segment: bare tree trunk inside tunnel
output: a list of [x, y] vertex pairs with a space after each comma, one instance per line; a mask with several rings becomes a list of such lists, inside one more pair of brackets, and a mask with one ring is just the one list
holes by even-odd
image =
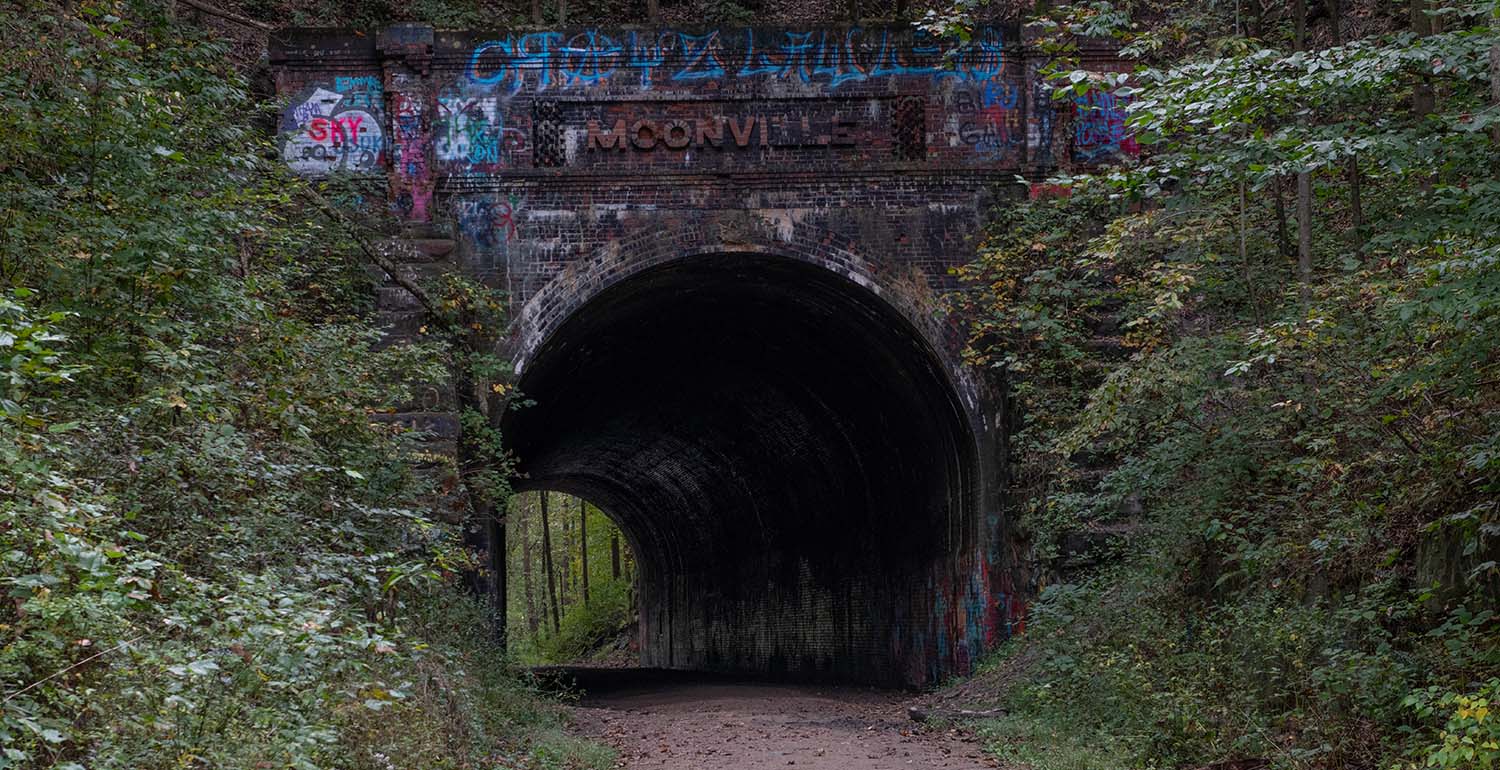
[[618, 581], [621, 577], [621, 557], [619, 535], [616, 533], [611, 533], [610, 542], [611, 564], [611, 575], [613, 580]]
[[560, 577], [560, 600], [564, 609], [573, 603], [573, 596], [576, 583], [573, 570], [573, 527], [571, 518], [567, 513], [565, 496], [560, 523], [562, 534], [561, 552], [563, 556]]
[[523, 499], [522, 504], [518, 505], [518, 537], [522, 554], [523, 589], [528, 628], [532, 638], [536, 638], [540, 619], [537, 612], [533, 574], [533, 559], [529, 536], [529, 508]]
[[560, 621], [556, 581], [553, 566], [549, 518], [548, 513], [548, 492], [544, 491], [540, 493], [540, 502], [541, 522], [543, 541], [544, 567], [546, 571], [549, 603], [552, 625], [554, 634], [560, 633]]
[[587, 528], [587, 504], [582, 498], [578, 498], [579, 528], [581, 571], [581, 582], [583, 601], [586, 607], [589, 603], [590, 597]]

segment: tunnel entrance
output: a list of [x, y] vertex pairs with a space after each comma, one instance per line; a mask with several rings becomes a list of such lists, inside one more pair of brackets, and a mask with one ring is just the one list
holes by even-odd
[[980, 648], [994, 611], [983, 564], [974, 432], [944, 367], [915, 326], [874, 292], [819, 265], [770, 256], [718, 254], [680, 260], [638, 272], [595, 294], [558, 325], [524, 365], [517, 387], [534, 404], [508, 412], [503, 429], [520, 462], [520, 489], [561, 490], [596, 502], [621, 527], [638, 557], [641, 661], [644, 666], [713, 670], [887, 684], [924, 684]]

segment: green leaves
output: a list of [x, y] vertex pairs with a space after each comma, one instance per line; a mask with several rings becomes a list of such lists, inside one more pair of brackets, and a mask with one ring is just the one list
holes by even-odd
[[[372, 292], [349, 243], [290, 201], [293, 187], [269, 152], [244, 80], [226, 67], [227, 46], [204, 38], [167, 3], [85, 3], [60, 11], [35, 3], [0, 26], [0, 271], [0, 490], [0, 679], [8, 683], [0, 714], [0, 767], [92, 767], [368, 766], [382, 753], [417, 767], [493, 764], [497, 745], [525, 755], [537, 730], [554, 729], [553, 716], [511, 681], [482, 611], [454, 584], [453, 573], [472, 562], [456, 529], [430, 517], [435, 482], [412, 474], [413, 435], [372, 424], [369, 413], [410, 399], [416, 386], [442, 381], [445, 353], [430, 346], [380, 348], [381, 331], [367, 320]], [[367, 698], [385, 704], [377, 715], [360, 705]]]
[[[1017, 660], [1042, 661], [1016, 673], [1007, 697], [1039, 767], [1065, 765], [1049, 747], [1076, 750], [1059, 736], [1091, 736], [1078, 767], [1195, 766], [1255, 758], [1290, 767], [1482, 767], [1484, 736], [1463, 741], [1476, 722], [1455, 722], [1443, 695], [1470, 697], [1500, 662], [1500, 636], [1493, 618], [1465, 608], [1493, 604], [1500, 540], [1500, 369], [1495, 366], [1500, 329], [1500, 148], [1484, 134], [1492, 123], [1487, 56], [1496, 39], [1491, 4], [1441, 3], [1445, 32], [1423, 38], [1394, 29], [1323, 51], [1289, 54], [1272, 46], [1286, 32], [1257, 17], [1263, 39], [1248, 39], [1226, 5], [1153, 4], [1150, 28], [1125, 32], [1129, 51], [1186, 51], [1131, 75], [1130, 123], [1148, 150], [1136, 163], [1057, 176], [1072, 195], [1001, 212], [975, 263], [960, 272], [970, 290], [956, 305], [972, 330], [968, 361], [1001, 371], [1021, 428], [1011, 435], [1011, 497], [1048, 579]], [[1312, 181], [1311, 277], [1296, 271], [1292, 177], [1302, 172]], [[1098, 74], [1060, 67], [1054, 84], [1061, 99], [1097, 82]], [[1432, 83], [1438, 96], [1431, 113], [1412, 111], [1413, 89]], [[1423, 692], [1430, 709], [1415, 715], [1402, 701]]]

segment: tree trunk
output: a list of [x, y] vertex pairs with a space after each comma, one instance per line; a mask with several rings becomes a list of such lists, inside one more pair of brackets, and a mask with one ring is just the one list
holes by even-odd
[[1364, 232], [1364, 214], [1362, 206], [1362, 176], [1357, 153], [1349, 158], [1347, 164], [1347, 170], [1352, 227], [1354, 231], [1354, 240], [1355, 250], [1358, 255], [1363, 256], [1365, 247]]
[[[1491, 86], [1491, 104], [1494, 109], [1500, 110], [1500, 38], [1497, 38], [1490, 48], [1489, 55], [1489, 70]], [[1492, 16], [1491, 35], [1500, 27], [1500, 5], [1496, 5]], [[1491, 137], [1493, 142], [1500, 144], [1500, 123], [1491, 125]]]
[[659, 0], [646, 0], [647, 18], [650, 23], [654, 25], [659, 23], [660, 12], [659, 11]]
[[1312, 266], [1312, 181], [1310, 171], [1297, 174], [1298, 263], [1299, 279], [1301, 283], [1300, 297], [1304, 306], [1310, 304], [1311, 294]]
[[621, 577], [621, 555], [619, 535], [616, 533], [611, 533], [610, 545], [611, 559], [611, 574], [613, 580], [618, 581]]
[[[1413, 86], [1412, 105], [1413, 114], [1418, 124], [1424, 123], [1427, 117], [1436, 110], [1436, 98], [1431, 78], [1424, 76]], [[1412, 0], [1411, 9], [1411, 29], [1419, 38], [1430, 36], [1435, 31], [1434, 20], [1427, 12], [1430, 7], [1430, 0]], [[1422, 193], [1431, 192], [1434, 182], [1430, 175], [1425, 175], [1420, 178], [1418, 185]]]
[[547, 585], [551, 619], [554, 634], [560, 633], [560, 619], [555, 575], [553, 565], [548, 508], [548, 492], [544, 491], [540, 493], [540, 506], [543, 541], [544, 565], [547, 575]]
[[1342, 4], [1340, 0], [1329, 0], [1329, 5], [1331, 29], [1331, 36], [1334, 46], [1338, 47], [1343, 45], [1342, 24], [1341, 16], [1342, 10]]
[[[1311, 298], [1312, 250], [1312, 183], [1310, 171], [1299, 171], [1296, 177], [1297, 189], [1298, 261], [1301, 300], [1305, 310]], [[1307, 50], [1306, 0], [1297, 0], [1293, 3], [1295, 42], [1296, 48], [1300, 53]]]
[[561, 548], [563, 559], [561, 578], [561, 594], [562, 606], [565, 608], [573, 604], [573, 594], [576, 583], [574, 575], [573, 548], [574, 541], [572, 520], [566, 511], [566, 496], [562, 503], [563, 513], [561, 517], [562, 541]]
[[[1434, 31], [1434, 19], [1428, 13], [1430, 6], [1429, 0], [1411, 0], [1410, 28], [1419, 38], [1432, 35]], [[1413, 89], [1413, 112], [1419, 117], [1424, 117], [1433, 112], [1435, 105], [1435, 98], [1431, 80], [1424, 76]]]
[[[458, 478], [468, 503], [468, 520], [464, 523], [463, 536], [465, 545], [482, 556], [481, 566], [468, 575], [466, 581], [471, 591], [489, 599], [494, 613], [493, 638], [503, 650], [506, 642], [506, 613], [505, 528], [495, 500], [484, 486], [473, 482], [486, 467], [487, 457], [472, 430], [464, 429], [462, 418], [456, 444]], [[471, 415], [488, 422], [495, 411], [482, 393], [488, 393], [472, 363], [481, 352], [492, 346], [474, 318], [471, 308], [463, 307], [458, 314], [459, 323], [453, 327], [449, 341], [455, 364], [452, 370], [457, 410], [461, 418]]]
[[507, 527], [503, 517], [491, 516], [488, 527], [490, 536], [489, 567], [494, 575], [492, 589], [494, 593], [493, 603], [495, 614], [494, 639], [502, 651], [508, 647], [507, 619], [508, 599], [507, 549], [506, 544]]
[[1273, 198], [1277, 228], [1277, 240], [1280, 253], [1282, 257], [1290, 257], [1294, 252], [1289, 237], [1287, 223], [1287, 216], [1283, 186], [1283, 177], [1278, 175], [1274, 184], [1274, 194]]
[[528, 629], [532, 638], [536, 639], [540, 619], [537, 611], [533, 575], [533, 559], [529, 535], [529, 509], [524, 500], [518, 507], [518, 519], [517, 526], [522, 556], [523, 587]]
[[1294, 0], [1292, 9], [1294, 25], [1294, 49], [1299, 52], [1307, 50], [1306, 0]]
[[531, 0], [531, 20], [534, 25], [539, 26], [543, 25], [543, 14], [541, 0]]
[[1247, 191], [1248, 183], [1242, 179], [1239, 183], [1239, 236], [1238, 249], [1246, 283], [1246, 293], [1250, 300], [1256, 324], [1263, 324], [1262, 314], [1250, 264], [1247, 239], [1248, 235], [1248, 196]]
[[580, 519], [579, 533], [580, 537], [581, 576], [582, 595], [585, 606], [589, 605], [590, 597], [587, 528], [587, 503], [582, 498], [578, 498]]
[[567, 26], [568, 0], [558, 0], [557, 5], [557, 10], [558, 14], [557, 23], [558, 28]]

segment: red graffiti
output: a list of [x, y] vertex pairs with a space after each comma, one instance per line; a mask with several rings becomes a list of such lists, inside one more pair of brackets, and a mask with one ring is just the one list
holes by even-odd
[[351, 141], [358, 137], [359, 126], [363, 121], [363, 117], [358, 115], [351, 115], [347, 117], [336, 116], [332, 118], [315, 117], [308, 123], [307, 132], [308, 137], [315, 141], [322, 142], [331, 140], [335, 142]]

